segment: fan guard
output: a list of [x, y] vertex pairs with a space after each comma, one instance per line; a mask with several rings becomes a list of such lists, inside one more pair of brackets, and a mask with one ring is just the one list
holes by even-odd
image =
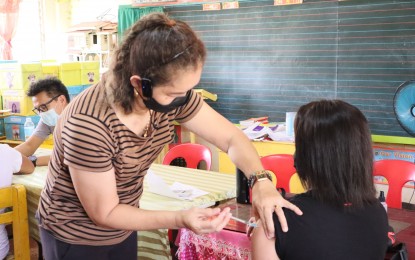
[[406, 132], [412, 136], [415, 136], [415, 80], [410, 80], [401, 84], [398, 88], [395, 93], [393, 102], [395, 115], [399, 123]]

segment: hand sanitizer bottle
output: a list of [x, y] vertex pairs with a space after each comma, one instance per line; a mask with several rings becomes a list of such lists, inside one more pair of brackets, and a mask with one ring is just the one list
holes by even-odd
[[379, 200], [384, 207], [386, 212], [387, 212], [387, 205], [384, 193], [384, 191], [380, 191], [379, 198]]

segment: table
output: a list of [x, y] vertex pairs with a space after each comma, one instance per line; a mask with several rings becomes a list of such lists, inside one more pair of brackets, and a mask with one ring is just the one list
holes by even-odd
[[[186, 229], [180, 229], [180, 238], [177, 239], [176, 243], [179, 247], [179, 259], [197, 259], [204, 260], [223, 259], [227, 260], [236, 259], [250, 259], [250, 241], [246, 235], [246, 225], [231, 219], [223, 231], [215, 234], [203, 235], [197, 235]], [[408, 249], [409, 259], [415, 259], [415, 211], [389, 208], [388, 211], [389, 224], [394, 228], [397, 242], [405, 242]], [[250, 219], [251, 213], [251, 204], [239, 204], [233, 199], [220, 206], [230, 206], [233, 216], [246, 220]]]
[[[169, 185], [176, 181], [181, 183], [191, 185], [210, 193], [190, 201], [185, 201], [167, 197], [148, 192], [148, 183], [144, 180], [144, 191], [140, 203], [141, 208], [149, 210], [178, 210], [187, 209], [193, 207], [208, 207], [213, 205], [217, 202], [236, 197], [236, 180], [234, 175], [224, 174], [208, 171], [177, 167], [157, 164], [153, 164], [150, 168], [155, 174], [161, 177]], [[46, 181], [47, 169], [46, 165], [45, 167], [36, 167], [35, 172], [29, 175], [17, 175], [13, 176], [13, 183], [25, 185], [27, 192], [29, 223], [29, 234], [36, 240], [40, 242], [37, 222], [34, 216], [37, 209], [40, 195]], [[152, 231], [142, 231], [138, 232], [138, 256], [142, 259], [172, 259], [166, 228]], [[51, 150], [39, 149], [36, 153], [37, 156], [46, 155], [50, 154]]]

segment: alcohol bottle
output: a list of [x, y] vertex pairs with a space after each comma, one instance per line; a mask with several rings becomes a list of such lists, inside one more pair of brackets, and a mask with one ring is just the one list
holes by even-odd
[[33, 122], [32, 121], [30, 117], [27, 117], [25, 122], [24, 125], [24, 139], [25, 141], [29, 139], [29, 137], [33, 134], [35, 127]]

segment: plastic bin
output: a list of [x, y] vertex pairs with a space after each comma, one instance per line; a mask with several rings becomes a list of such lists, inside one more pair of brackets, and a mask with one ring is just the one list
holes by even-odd
[[93, 84], [97, 83], [99, 81], [100, 77], [99, 68], [100, 70], [100, 63], [97, 61], [84, 61], [86, 62], [81, 62], [81, 83], [82, 85]]
[[33, 107], [33, 105], [32, 101], [30, 97], [27, 97], [26, 92], [23, 90], [3, 90], [2, 92], [3, 104], [3, 109], [10, 109], [12, 114], [18, 114], [26, 116], [27, 115], [35, 115], [32, 111]]
[[81, 63], [79, 62], [64, 62], [66, 63], [61, 63], [59, 67], [59, 76], [61, 80], [66, 87], [71, 86], [77, 86], [82, 85], [81, 80]]
[[0, 61], [0, 88], [8, 90], [23, 90], [27, 91], [30, 85], [35, 81], [43, 77], [42, 70], [42, 66], [40, 62], [26, 63], [19, 63], [16, 61]]
[[[11, 115], [5, 118], [4, 119], [5, 129], [6, 135], [6, 139], [11, 140], [19, 140], [24, 141], [24, 135], [25, 137], [24, 128], [24, 124], [26, 120], [26, 116], [15, 115]], [[40, 119], [41, 118], [37, 115], [32, 115], [34, 116], [30, 116], [36, 127]]]
[[51, 77], [59, 78], [59, 71], [60, 67], [59, 63], [42, 63], [42, 68], [43, 78], [53, 78]]
[[4, 122], [5, 116], [0, 116], [0, 137], [6, 136], [5, 135], [5, 124]]

